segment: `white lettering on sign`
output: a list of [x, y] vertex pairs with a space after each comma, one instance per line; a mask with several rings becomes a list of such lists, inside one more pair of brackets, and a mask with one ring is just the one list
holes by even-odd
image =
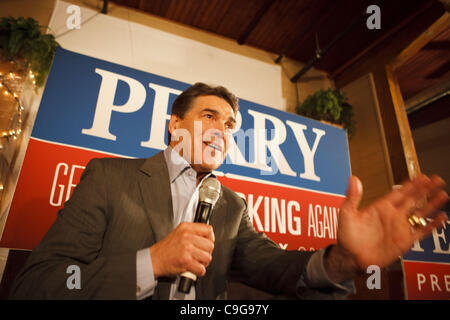
[[168, 114], [169, 100], [170, 94], [174, 94], [179, 95], [181, 91], [158, 85], [150, 83], [149, 87], [154, 90], [155, 94], [151, 124], [150, 135], [148, 140], [141, 142], [141, 146], [150, 148], [159, 149], [165, 149], [167, 146], [164, 140], [167, 126], [166, 121], [170, 120], [170, 115]]
[[417, 273], [417, 286], [419, 291], [421, 291], [426, 287], [430, 288], [432, 292], [441, 292], [445, 290], [446, 292], [450, 292], [450, 276], [449, 274], [445, 274], [440, 278], [435, 274], [429, 274], [429, 278], [428, 278], [423, 274], [421, 273]]
[[[434, 244], [435, 250], [434, 248], [433, 253], [446, 254], [450, 254], [450, 245], [447, 243], [449, 242], [446, 237], [445, 233], [446, 227], [447, 229], [446, 223], [443, 223], [443, 227], [438, 230], [436, 228], [432, 230], [432, 236]], [[445, 249], [446, 248], [442, 247], [446, 245], [448, 247]], [[449, 221], [446, 222], [449, 223]]]
[[[229, 143], [228, 158], [232, 163], [240, 166], [259, 169], [262, 175], [281, 174], [294, 177], [298, 176], [286, 159], [280, 147], [285, 141], [287, 137], [286, 124], [291, 128], [296, 139], [300, 153], [303, 157], [304, 172], [299, 173], [300, 178], [316, 181], [320, 181], [320, 177], [316, 174], [315, 167], [316, 155], [321, 138], [325, 135], [325, 131], [317, 128], [309, 128], [305, 125], [287, 120], [286, 123], [274, 116], [257, 111], [248, 109], [248, 113], [253, 119], [253, 129], [241, 130], [242, 117], [239, 111], [236, 115], [235, 140], [231, 139]], [[97, 101], [91, 127], [82, 129], [80, 133], [114, 141], [117, 137], [109, 131], [113, 112], [122, 113], [133, 113], [142, 108], [147, 98], [145, 86], [138, 80], [102, 69], [96, 68], [95, 72], [101, 76], [101, 82]], [[141, 142], [139, 146], [161, 150], [166, 148], [165, 139], [167, 128], [167, 123], [170, 118], [169, 109], [170, 95], [179, 95], [181, 91], [168, 87], [151, 83], [147, 83], [148, 87], [154, 91], [153, 107], [148, 140]], [[114, 104], [117, 88], [119, 80], [123, 82], [129, 86], [128, 100], [121, 105]], [[310, 129], [316, 135], [311, 147], [308, 143], [304, 133]], [[249, 148], [254, 159], [246, 160], [242, 153]], [[247, 149], [246, 140], [250, 140], [250, 145]], [[283, 229], [283, 223], [281, 219], [279, 226]], [[274, 129], [266, 128], [270, 124]]]
[[313, 236], [319, 238], [323, 238], [327, 237], [330, 239], [336, 239], [337, 217], [338, 212], [339, 214], [339, 208], [318, 205], [309, 204], [308, 217], [308, 237]]
[[[143, 106], [146, 99], [146, 91], [143, 85], [138, 81], [132, 78], [104, 70], [98, 68], [94, 69], [97, 74], [101, 75], [102, 79], [96, 106], [92, 127], [88, 129], [82, 129], [82, 134], [91, 135], [97, 137], [115, 141], [117, 137], [109, 132], [112, 111], [123, 113], [131, 113], [137, 111]], [[128, 101], [122, 105], [114, 105], [114, 100], [118, 83], [119, 80], [124, 81], [129, 87], [129, 94]]]
[[[258, 144], [257, 141], [263, 141], [266, 133], [262, 130], [256, 130], [252, 128], [244, 131], [239, 126], [235, 133], [236, 141], [233, 139], [229, 139], [228, 155], [232, 163], [245, 167], [257, 169], [263, 172], [270, 172], [271, 168], [266, 164], [266, 151], [265, 144]], [[245, 149], [247, 138], [252, 149], [250, 153], [250, 158], [248, 162], [244, 157], [243, 154], [238, 146], [245, 147], [241, 150], [246, 150]], [[240, 112], [238, 112], [236, 118], [237, 121], [236, 126], [241, 123], [242, 118]]]
[[[278, 233], [283, 234], [289, 233], [293, 235], [301, 235], [300, 204], [294, 200], [287, 201], [284, 199], [280, 199], [260, 195], [255, 199], [253, 194], [248, 194], [247, 198], [244, 193], [236, 193], [241, 197], [247, 200], [248, 208], [248, 214], [252, 223], [253, 223], [258, 231], [273, 232], [277, 232], [278, 228]], [[264, 200], [264, 226], [259, 212], [258, 211]]]
[[[83, 169], [84, 171], [85, 166], [75, 165], [70, 166], [70, 172], [69, 177], [66, 184], [61, 183], [57, 184], [60, 180], [64, 179], [64, 175], [67, 179], [69, 169], [69, 165], [62, 162], [58, 163], [56, 167], [49, 201], [51, 206], [60, 206], [69, 199], [73, 190], [77, 185], [73, 183], [74, 181], [74, 175], [77, 170], [82, 170], [77, 173], [81, 173]], [[64, 197], [64, 192], [65, 194], [65, 200]]]
[[314, 165], [314, 157], [316, 153], [320, 139], [325, 135], [325, 131], [315, 128], [311, 129], [316, 135], [316, 137], [312, 148], [310, 148], [304, 134], [304, 130], [308, 128], [305, 125], [293, 122], [289, 120], [285, 123], [291, 127], [300, 149], [303, 156], [305, 172], [300, 174], [300, 177], [311, 180], [316, 181], [320, 181], [320, 177], [315, 174]]
[[[248, 110], [248, 112], [254, 119], [254, 127], [260, 134], [256, 135], [255, 144], [258, 146], [264, 146], [262, 150], [265, 157], [266, 150], [269, 150], [271, 154], [271, 161], [275, 160], [278, 164], [278, 168], [281, 174], [292, 176], [296, 176], [296, 173], [292, 170], [281, 151], [279, 146], [285, 141], [286, 137], [286, 128], [281, 120], [273, 116], [252, 110]], [[266, 126], [266, 120], [272, 123], [275, 129], [270, 132], [275, 134], [272, 139], [268, 140], [266, 136], [267, 131]]]
[[[435, 227], [432, 231], [432, 236], [434, 247], [431, 253], [446, 254], [450, 254], [450, 242], [445, 232], [447, 228], [447, 225], [450, 225], [450, 220], [442, 222], [442, 227], [438, 231]], [[411, 249], [412, 252], [425, 252], [420, 243], [417, 239], [414, 243]], [[430, 221], [432, 219], [426, 219]]]

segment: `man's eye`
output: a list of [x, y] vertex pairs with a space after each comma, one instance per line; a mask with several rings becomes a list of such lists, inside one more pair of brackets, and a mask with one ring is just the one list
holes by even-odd
[[213, 115], [211, 114], [205, 114], [205, 117], [208, 119], [212, 119], [213, 117]]

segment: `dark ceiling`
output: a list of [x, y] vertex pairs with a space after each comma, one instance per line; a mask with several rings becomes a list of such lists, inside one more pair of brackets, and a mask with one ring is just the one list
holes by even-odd
[[424, 89], [429, 88], [450, 80], [450, 27], [447, 28], [425, 46], [414, 56], [404, 64], [397, 69], [398, 80], [402, 88], [402, 93], [405, 99], [407, 99], [419, 93]]
[[[322, 51], [326, 51], [327, 46], [335, 42], [313, 67], [333, 75], [344, 65], [375, 44], [382, 45], [384, 40], [394, 37], [403, 29], [423, 27], [423, 23], [418, 27], [416, 22], [426, 16], [430, 24], [445, 12], [443, 5], [437, 0], [254, 0], [113, 0], [113, 2], [130, 7], [183, 24], [214, 33], [236, 40], [240, 44], [244, 44], [265, 50], [281, 57], [287, 57], [307, 64], [315, 55], [317, 41]], [[407, 63], [400, 68], [397, 73], [405, 99], [435, 84], [449, 79], [450, 51], [449, 53], [450, 29], [446, 30]], [[367, 6], [377, 4], [381, 10], [381, 30], [369, 30], [366, 25], [366, 21], [370, 15], [366, 12]]]

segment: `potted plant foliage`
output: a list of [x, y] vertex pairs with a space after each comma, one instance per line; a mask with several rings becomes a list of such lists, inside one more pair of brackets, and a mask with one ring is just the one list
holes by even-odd
[[296, 107], [296, 113], [303, 116], [330, 123], [340, 125], [347, 131], [349, 138], [354, 136], [356, 129], [356, 124], [354, 118], [353, 107], [348, 102], [348, 100], [345, 94], [342, 90], [334, 89], [328, 88], [330, 89], [322, 89], [307, 97], [301, 104]]
[[21, 18], [4, 17], [0, 19], [0, 54], [3, 61], [13, 61], [25, 68], [31, 70], [35, 77], [35, 83], [36, 87], [40, 87], [44, 84], [50, 69], [53, 57], [56, 49], [59, 45], [56, 41], [54, 36], [50, 34], [43, 34], [37, 21], [32, 18]]

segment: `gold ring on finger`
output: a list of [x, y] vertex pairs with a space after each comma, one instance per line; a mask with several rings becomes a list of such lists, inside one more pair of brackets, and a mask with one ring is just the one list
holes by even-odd
[[424, 227], [427, 225], [427, 221], [422, 217], [420, 217], [414, 214], [412, 214], [408, 217], [408, 221], [412, 227], [416, 228], [417, 227]]

